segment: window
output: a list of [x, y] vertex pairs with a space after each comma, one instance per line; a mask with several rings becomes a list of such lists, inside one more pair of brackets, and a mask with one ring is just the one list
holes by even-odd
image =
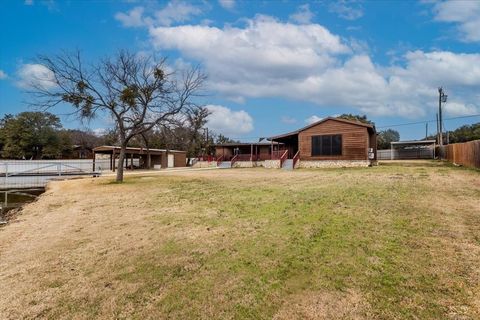
[[322, 135], [320, 136], [312, 136], [312, 145], [311, 156], [327, 156], [342, 155], [342, 135]]

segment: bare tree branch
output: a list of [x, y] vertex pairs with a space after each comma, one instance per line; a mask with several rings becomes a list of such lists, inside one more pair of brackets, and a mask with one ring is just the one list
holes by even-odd
[[[119, 51], [115, 56], [103, 59], [99, 63], [87, 66], [83, 61], [79, 50], [71, 53], [65, 52], [52, 56], [38, 56], [38, 63], [46, 67], [52, 75], [51, 85], [46, 85], [39, 81], [33, 81], [29, 92], [32, 97], [31, 105], [45, 109], [49, 109], [62, 103], [70, 103], [73, 107], [74, 113], [81, 119], [90, 119], [101, 113], [108, 113], [115, 120], [121, 146], [119, 162], [123, 163], [127, 144], [135, 136], [142, 135], [157, 126], [169, 125], [177, 121], [178, 115], [185, 114], [199, 106], [195, 100], [200, 97], [206, 77], [198, 66], [189, 69], [171, 73], [167, 72], [165, 57], [158, 60], [151, 56], [139, 56], [127, 51]], [[121, 164], [117, 173], [117, 181], [123, 181], [123, 167]]]

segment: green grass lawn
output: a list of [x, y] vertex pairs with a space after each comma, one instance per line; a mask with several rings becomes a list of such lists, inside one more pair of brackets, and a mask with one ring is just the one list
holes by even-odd
[[[71, 277], [67, 271], [50, 272], [42, 285], [32, 291], [49, 287], [49, 298], [40, 315], [48, 317], [151, 318], [202, 319], [293, 319], [471, 319], [480, 317], [480, 175], [478, 171], [456, 168], [431, 162], [409, 166], [395, 165], [356, 169], [296, 170], [235, 169], [219, 171], [202, 171], [151, 177], [131, 177], [122, 186], [101, 180], [88, 184], [88, 188], [56, 191], [53, 196], [64, 202], [71, 196], [73, 202], [69, 208], [91, 208], [90, 198], [95, 192], [106, 197], [101, 206], [93, 209], [86, 221], [105, 227], [102, 237], [85, 225], [68, 244], [55, 243], [57, 251], [33, 272], [44, 272], [59, 260], [83, 271]], [[62, 207], [54, 207], [54, 211], [61, 215]], [[30, 310], [26, 316], [39, 315]], [[26, 212], [21, 218], [29, 219]]]

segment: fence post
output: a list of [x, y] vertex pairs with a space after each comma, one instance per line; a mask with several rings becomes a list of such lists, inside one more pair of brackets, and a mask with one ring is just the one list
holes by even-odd
[[61, 176], [61, 163], [57, 164], [57, 167], [58, 175]]
[[5, 163], [5, 178], [4, 183], [5, 181], [5, 187], [7, 186], [8, 174], [8, 163]]

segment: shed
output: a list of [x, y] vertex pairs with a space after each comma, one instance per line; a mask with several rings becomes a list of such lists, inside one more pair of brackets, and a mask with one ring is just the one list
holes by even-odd
[[[141, 148], [127, 147], [124, 167], [132, 169], [158, 169], [162, 168], [185, 167], [186, 165], [186, 151], [162, 149], [153, 149]], [[105, 157], [109, 157], [110, 161], [110, 170], [114, 171], [119, 165], [117, 160], [121, 149], [119, 146], [100, 146], [93, 149], [93, 170], [95, 170], [95, 161], [98, 155], [102, 155]]]

